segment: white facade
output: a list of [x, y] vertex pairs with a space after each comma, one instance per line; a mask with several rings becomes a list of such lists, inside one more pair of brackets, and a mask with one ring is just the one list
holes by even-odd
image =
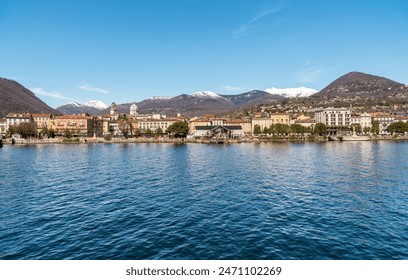
[[130, 116], [137, 116], [138, 114], [138, 108], [135, 102], [133, 102], [133, 103], [130, 107]]
[[150, 119], [146, 120], [138, 121], [139, 127], [143, 132], [149, 129], [154, 132], [159, 128], [161, 128], [163, 132], [163, 133], [167, 130], [169, 126], [178, 121], [180, 121], [181, 120], [173, 119]]
[[11, 113], [10, 113], [5, 116], [6, 121], [6, 129], [7, 131], [10, 127], [11, 126], [15, 125], [19, 125], [20, 123], [27, 122], [27, 123], [32, 121], [32, 118], [30, 114]]
[[326, 108], [324, 109], [319, 109], [315, 111], [315, 122], [318, 123], [322, 123], [326, 125], [327, 126], [349, 126], [351, 121], [351, 113], [350, 109], [344, 108]]

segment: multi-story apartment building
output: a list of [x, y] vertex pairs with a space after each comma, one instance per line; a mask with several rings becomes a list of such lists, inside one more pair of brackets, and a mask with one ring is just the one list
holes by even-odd
[[164, 133], [168, 128], [169, 126], [176, 122], [180, 121], [180, 119], [172, 119], [168, 118], [170, 119], [150, 119], [140, 120], [138, 121], [139, 129], [143, 132], [144, 132], [148, 129], [149, 129], [153, 132], [155, 132], [159, 127]]
[[336, 126], [346, 126], [344, 127], [350, 126], [351, 117], [351, 113], [350, 109], [346, 108], [325, 108], [323, 109], [319, 109], [315, 111], [315, 122], [318, 123], [322, 123], [326, 125], [327, 126], [335, 127]]
[[261, 129], [261, 131], [265, 128], [270, 128], [272, 124], [273, 125], [278, 124], [283, 124], [290, 125], [290, 118], [289, 114], [285, 113], [271, 113], [269, 117], [257, 118], [252, 118], [252, 130], [253, 132], [255, 125], [259, 125]]
[[387, 131], [388, 126], [394, 122], [395, 117], [386, 113], [380, 112], [375, 112], [370, 114], [371, 118], [372, 118], [372, 122], [377, 121], [379, 122], [379, 133], [382, 134], [387, 134], [386, 129]]
[[6, 131], [11, 127], [9, 126], [19, 125], [20, 123], [27, 122], [32, 122], [33, 120], [32, 116], [28, 113], [10, 113], [5, 116], [6, 121]]
[[94, 118], [86, 115], [64, 115], [62, 116], [57, 116], [52, 119], [51, 124], [51, 128], [55, 130], [56, 134], [62, 135], [68, 129], [73, 135], [78, 136], [93, 136], [95, 129], [95, 123]]
[[340, 135], [349, 134], [351, 131], [350, 127], [351, 123], [351, 109], [347, 108], [336, 108], [331, 107], [327, 108], [320, 108], [315, 111], [315, 123], [322, 123], [327, 126], [327, 130], [329, 135]]
[[245, 135], [250, 135], [252, 132], [252, 125], [251, 120], [244, 120], [236, 119], [233, 119], [229, 120], [225, 120], [224, 123], [225, 126], [230, 126], [232, 127], [237, 126], [241, 126], [242, 130], [242, 131], [244, 134]]
[[40, 133], [43, 128], [51, 128], [51, 121], [52, 115], [50, 114], [32, 114], [32, 117], [37, 126], [37, 131]]
[[283, 124], [290, 125], [290, 118], [289, 114], [285, 113], [272, 113], [271, 112], [270, 117], [272, 120], [272, 124]]

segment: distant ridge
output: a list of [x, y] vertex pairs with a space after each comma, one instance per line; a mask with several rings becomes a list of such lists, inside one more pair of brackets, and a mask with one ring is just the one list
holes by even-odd
[[359, 72], [351, 72], [347, 74], [342, 76], [331, 83], [319, 92], [313, 96], [330, 97], [351, 97], [356, 96], [381, 98], [391, 96], [400, 93], [405, 90], [404, 84], [396, 82], [392, 80], [382, 77], [363, 73]]
[[60, 114], [60, 112], [52, 108], [45, 103], [40, 99], [32, 92], [17, 82], [15, 81], [3, 78], [0, 78], [0, 117], [4, 117], [8, 113], [12, 112], [21, 113], [27, 112], [32, 113], [41, 113]]

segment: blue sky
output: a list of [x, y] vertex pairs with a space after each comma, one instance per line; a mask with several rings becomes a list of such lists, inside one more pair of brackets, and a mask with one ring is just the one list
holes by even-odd
[[351, 71], [360, 71], [385, 77], [408, 84], [408, 1], [402, 0], [250, 0], [80, 0], [25, 0], [0, 0], [0, 76], [16, 80], [36, 92], [39, 97], [53, 108], [74, 100], [81, 102], [101, 100], [109, 105], [113, 100], [117, 103], [137, 102], [152, 96], [172, 96], [204, 90], [208, 90], [223, 94], [236, 94], [255, 89], [307, 86], [319, 90], [338, 77]]

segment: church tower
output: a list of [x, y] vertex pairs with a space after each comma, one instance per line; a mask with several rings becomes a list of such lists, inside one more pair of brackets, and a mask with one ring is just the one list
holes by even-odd
[[114, 102], [112, 102], [110, 111], [110, 115], [116, 115], [117, 112], [116, 105]]
[[133, 102], [133, 103], [130, 107], [130, 116], [135, 116], [135, 118], [138, 114], [138, 108], [135, 102]]

